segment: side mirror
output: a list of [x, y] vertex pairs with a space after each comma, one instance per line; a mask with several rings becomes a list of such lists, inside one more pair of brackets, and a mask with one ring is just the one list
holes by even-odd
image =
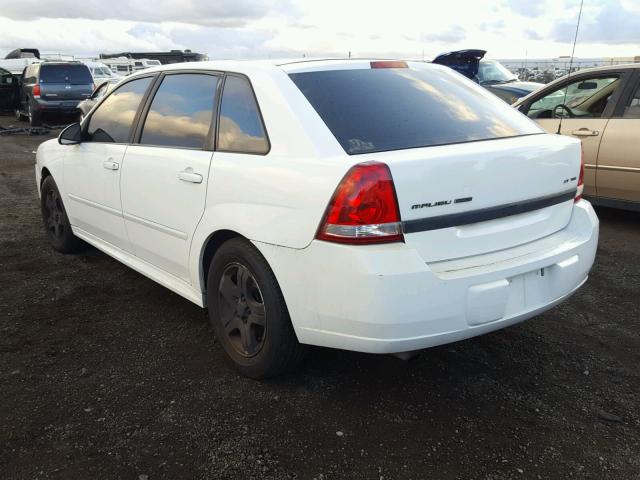
[[64, 145], [73, 145], [81, 143], [82, 139], [82, 131], [80, 123], [73, 123], [65, 128], [60, 134], [58, 138], [59, 144]]

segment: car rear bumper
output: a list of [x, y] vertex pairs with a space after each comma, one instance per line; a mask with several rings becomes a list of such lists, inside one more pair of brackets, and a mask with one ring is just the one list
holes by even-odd
[[78, 111], [78, 104], [83, 100], [51, 100], [35, 99], [33, 106], [34, 110], [40, 112], [59, 112], [74, 113]]
[[299, 342], [308, 344], [373, 353], [388, 353], [410, 351], [469, 338], [508, 326], [532, 317], [558, 304], [575, 292], [586, 280], [595, 256], [598, 238], [598, 219], [589, 203], [583, 200], [575, 204], [570, 222], [563, 230], [533, 242], [504, 250], [459, 259], [426, 264], [414, 249], [403, 243], [365, 246], [353, 246], [314, 241], [305, 249], [297, 250], [255, 242], [273, 269], [282, 289]]

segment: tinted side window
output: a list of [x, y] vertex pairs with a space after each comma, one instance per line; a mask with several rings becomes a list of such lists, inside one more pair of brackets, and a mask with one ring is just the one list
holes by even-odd
[[640, 85], [636, 91], [634, 95], [630, 100], [624, 111], [623, 118], [629, 118], [640, 119]]
[[150, 107], [142, 132], [140, 143], [144, 144], [190, 148], [202, 148], [208, 135], [213, 115], [216, 90], [219, 77], [203, 74], [173, 74], [165, 77], [155, 95]]
[[87, 141], [124, 143], [128, 142], [131, 126], [142, 99], [152, 80], [151, 76], [128, 82], [120, 87], [107, 97], [90, 118], [87, 133]]
[[224, 87], [221, 104], [217, 148], [222, 151], [242, 153], [265, 154], [269, 151], [269, 145], [256, 100], [249, 82], [245, 78], [233, 76], [227, 76]]
[[620, 84], [620, 78], [616, 75], [605, 77], [580, 79], [553, 91], [531, 104], [527, 114], [531, 118], [557, 118], [561, 117], [600, 118], [613, 94]]

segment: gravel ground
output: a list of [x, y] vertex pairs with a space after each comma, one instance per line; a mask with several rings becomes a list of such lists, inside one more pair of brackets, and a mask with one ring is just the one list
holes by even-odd
[[[422, 479], [640, 479], [640, 214], [601, 209], [601, 245], [590, 280], [570, 301], [533, 320], [486, 336], [428, 350], [409, 363], [393, 358], [315, 348], [299, 373], [261, 384], [236, 375], [208, 328], [204, 311], [92, 248], [74, 256], [57, 254], [47, 244], [40, 221], [33, 169], [35, 148], [48, 137], [19, 135], [0, 139], [0, 479], [140, 479], [179, 478]], [[7, 126], [14, 121], [3, 116], [0, 125]]]

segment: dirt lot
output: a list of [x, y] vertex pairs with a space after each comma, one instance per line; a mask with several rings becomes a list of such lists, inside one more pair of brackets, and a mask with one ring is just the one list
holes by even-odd
[[[408, 364], [393, 357], [315, 349], [300, 373], [265, 383], [240, 378], [232, 369], [208, 329], [204, 311], [92, 248], [79, 255], [63, 256], [48, 247], [41, 227], [33, 170], [35, 148], [48, 137], [0, 136], [0, 479], [58, 478], [63, 479], [255, 478], [492, 479], [640, 479], [640, 215], [602, 209], [600, 253], [588, 284], [568, 302], [536, 319], [490, 335], [427, 351]], [[0, 125], [11, 125], [11, 118], [2, 117]]]

